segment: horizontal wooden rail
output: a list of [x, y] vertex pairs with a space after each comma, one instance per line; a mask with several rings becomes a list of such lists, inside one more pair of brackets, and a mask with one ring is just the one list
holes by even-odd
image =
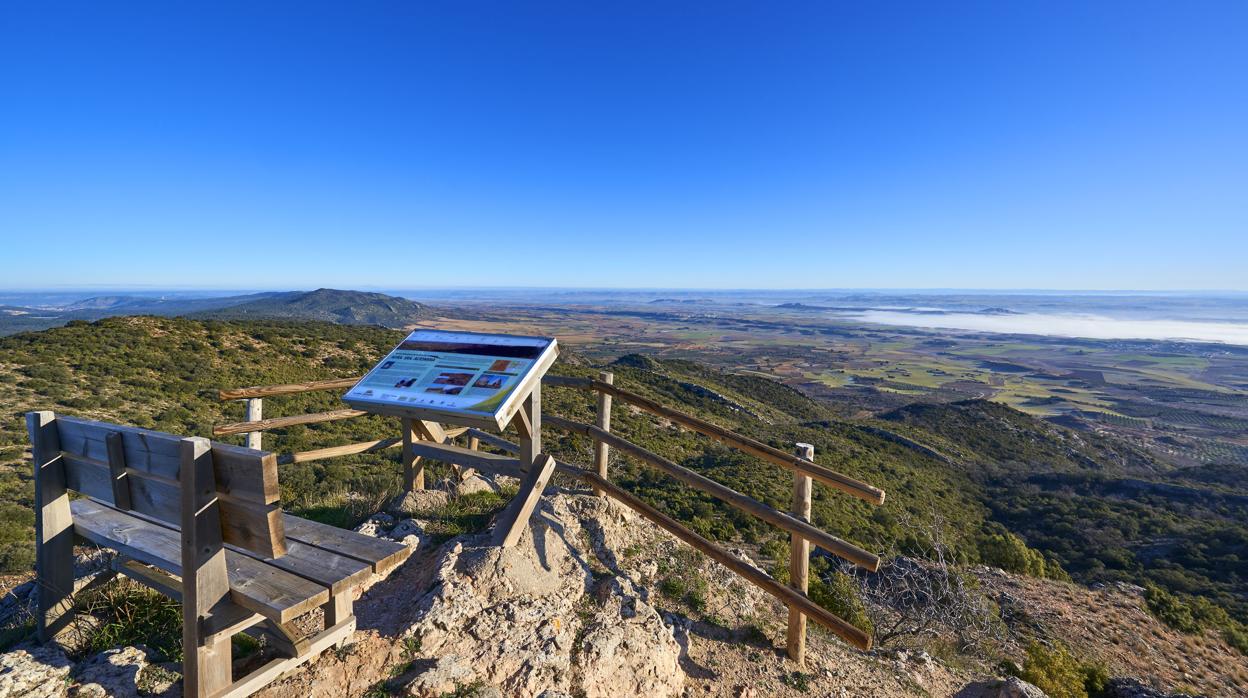
[[[580, 480], [616, 499], [686, 543], [702, 552], [761, 589], [769, 593], [788, 606], [803, 613], [851, 645], [867, 652], [871, 647], [871, 636], [831, 613], [805, 595], [780, 583], [761, 570], [733, 556], [717, 544], [695, 533], [617, 485], [587, 469], [557, 461], [557, 471]], [[468, 434], [502, 450], [514, 453], [519, 451], [519, 446], [500, 437], [469, 428]], [[548, 423], [552, 417], [544, 416]]]
[[436, 443], [428, 441], [414, 441], [408, 446], [415, 455], [452, 464], [470, 467], [492, 474], [500, 474], [516, 477], [523, 474], [528, 468], [518, 459], [464, 448], [444, 443]]
[[596, 427], [553, 416], [548, 415], [543, 417], [548, 425], [585, 435], [635, 457], [664, 472], [687, 485], [713, 496], [806, 540], [869, 571], [879, 570], [880, 558], [866, 550], [828, 534], [803, 521], [769, 506], [755, 499], [712, 480], [618, 436]]
[[212, 432], [214, 436], [225, 436], [243, 433], [264, 431], [305, 424], [321, 423], [353, 418], [369, 414], [364, 411], [345, 409], [326, 412], [273, 418], [250, 422], [241, 422], [214, 426]]
[[573, 468], [561, 468], [560, 472], [567, 472], [625, 504], [684, 542], [699, 550], [756, 586], [769, 593], [791, 608], [798, 610], [851, 645], [863, 651], [870, 650], [872, 642], [869, 634], [831, 613], [805, 595], [780, 583], [761, 570], [735, 557], [713, 542], [695, 533], [612, 482], [588, 470]]
[[[670, 420], [727, 445], [765, 460], [796, 473], [809, 476], [818, 482], [876, 505], [882, 504], [886, 496], [884, 491], [867, 483], [834, 471], [751, 438], [741, 435], [702, 419], [667, 407], [640, 395], [603, 381], [587, 378], [548, 375], [543, 377], [543, 384], [609, 394], [650, 413]], [[292, 384], [263, 386], [218, 391], [220, 398], [226, 400], [292, 394], [320, 390], [349, 388], [359, 381], [360, 377]], [[260, 430], [250, 428], [240, 431], [226, 432], [232, 434]], [[213, 435], [223, 435], [215, 430]]]
[[482, 443], [489, 445], [509, 453], [515, 454], [519, 454], [519, 446], [503, 437], [474, 428], [469, 428], [464, 432], [468, 437], [476, 439]]
[[287, 454], [278, 456], [277, 460], [279, 464], [301, 463], [334, 457], [379, 451], [394, 447], [402, 444], [402, 438], [385, 439], [355, 443], [344, 445]]
[[642, 396], [601, 381], [592, 379], [547, 375], [543, 382], [550, 385], [595, 391], [611, 395], [655, 415], [663, 417], [727, 445], [778, 465], [798, 474], [806, 475], [828, 486], [876, 505], [882, 504], [885, 499], [885, 491], [859, 480], [836, 472], [748, 437], [739, 434], [694, 416], [667, 407]]
[[230, 400], [267, 397], [281, 395], [295, 394], [320, 390], [343, 389], [353, 387], [362, 377], [331, 379], [301, 383], [246, 387], [234, 389], [223, 389], [218, 391], [219, 400]]

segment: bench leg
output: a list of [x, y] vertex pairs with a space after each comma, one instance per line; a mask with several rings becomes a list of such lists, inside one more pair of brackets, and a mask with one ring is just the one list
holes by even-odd
[[211, 445], [206, 438], [186, 438], [180, 442], [180, 486], [182, 499], [182, 572], [183, 640], [183, 695], [187, 698], [208, 698], [216, 695], [232, 684], [231, 637], [223, 633], [213, 635], [205, 632], [206, 619], [227, 606], [230, 592], [213, 471]]
[[70, 625], [74, 617], [72, 602], [74, 583], [73, 527], [64, 467], [60, 457], [59, 435], [53, 412], [44, 411], [27, 413], [27, 425], [32, 448], [34, 465], [37, 591], [38, 598], [37, 619], [38, 638], [42, 643], [51, 640]]
[[209, 698], [231, 684], [232, 678], [231, 636], [219, 636], [202, 642], [192, 651], [184, 649], [183, 667], [184, 685], [184, 697], [189, 698]]
[[[324, 628], [328, 630], [352, 617], [353, 613], [353, 598], [350, 590], [346, 590], [332, 596], [328, 602], [322, 606], [324, 614]], [[338, 644], [340, 648], [348, 643], [350, 636], [346, 634]]]

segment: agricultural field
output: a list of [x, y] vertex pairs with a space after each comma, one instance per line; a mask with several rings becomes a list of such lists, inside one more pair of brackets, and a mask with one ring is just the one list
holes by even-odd
[[776, 378], [851, 415], [864, 416], [913, 402], [952, 402], [985, 398], [1076, 429], [1110, 433], [1148, 449], [1181, 466], [1215, 463], [1248, 464], [1248, 349], [1228, 345], [1140, 340], [1105, 340], [998, 334], [847, 323], [812, 315], [808, 308], [725, 303], [699, 303], [690, 308], [667, 305], [589, 304], [456, 306], [453, 318], [441, 317], [422, 323], [428, 326], [554, 334], [590, 359], [609, 359], [630, 353], [696, 360], [738, 373]]

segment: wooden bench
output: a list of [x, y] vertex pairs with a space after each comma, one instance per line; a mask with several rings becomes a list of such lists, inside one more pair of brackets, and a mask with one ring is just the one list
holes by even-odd
[[[45, 411], [26, 414], [34, 461], [39, 640], [51, 640], [73, 620], [73, 548], [76, 536], [119, 553], [109, 573], [99, 576], [94, 584], [120, 573], [183, 603], [184, 694], [192, 698], [247, 696], [335, 644], [344, 645], [355, 629], [352, 590], [374, 573], [384, 573], [408, 558], [409, 547], [291, 516], [280, 509], [276, 458], [267, 452], [136, 428], [66, 417]], [[244, 631], [266, 635], [282, 655], [238, 680], [232, 676], [231, 636]], [[320, 606], [324, 612], [323, 630], [303, 638], [291, 621]], [[71, 502], [70, 491], [86, 496]]]

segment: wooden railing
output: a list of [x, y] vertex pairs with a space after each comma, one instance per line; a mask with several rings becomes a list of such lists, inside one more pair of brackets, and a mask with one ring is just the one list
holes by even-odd
[[[613, 374], [604, 372], [596, 379], [546, 375], [542, 384], [597, 393], [597, 416], [593, 426], [552, 415], [543, 415], [544, 425], [589, 437], [595, 444], [592, 469], [558, 461], [557, 470], [588, 485], [598, 495], [615, 499], [784, 603], [789, 609], [787, 654], [800, 665], [804, 665], [806, 621], [809, 617], [855, 647], [866, 651], [871, 645], [870, 635], [819, 606], [807, 596], [809, 555], [811, 543], [872, 572], [879, 568], [879, 556], [810, 525], [812, 485], [815, 481], [877, 506], [884, 502], [886, 493], [878, 488], [816, 464], [812, 445], [798, 444], [793, 455], [614, 385]], [[790, 533], [790, 582], [787, 586], [658, 510], [609, 480], [608, 464], [611, 447], [690, 486]], [[795, 479], [792, 511], [786, 513], [730, 488], [612, 433], [610, 416], [615, 399], [790, 471]], [[475, 428], [442, 429], [435, 424], [404, 419], [403, 438], [386, 438], [282, 455], [278, 463], [295, 463], [380, 450], [402, 444], [406, 486], [411, 490], [423, 488], [423, 471], [416, 468], [422, 457], [494, 473], [521, 475], [524, 471], [516, 442]], [[248, 446], [259, 448], [263, 431], [297, 425], [349, 419], [368, 414], [354, 409], [263, 419], [263, 398], [322, 390], [344, 390], [357, 383], [359, 377], [296, 384], [264, 386], [218, 391], [221, 400], [247, 400], [248, 421], [213, 427], [214, 436], [247, 434]], [[467, 437], [467, 448], [453, 445], [450, 440], [460, 436]], [[482, 444], [510, 455], [504, 456], [479, 450]]]

